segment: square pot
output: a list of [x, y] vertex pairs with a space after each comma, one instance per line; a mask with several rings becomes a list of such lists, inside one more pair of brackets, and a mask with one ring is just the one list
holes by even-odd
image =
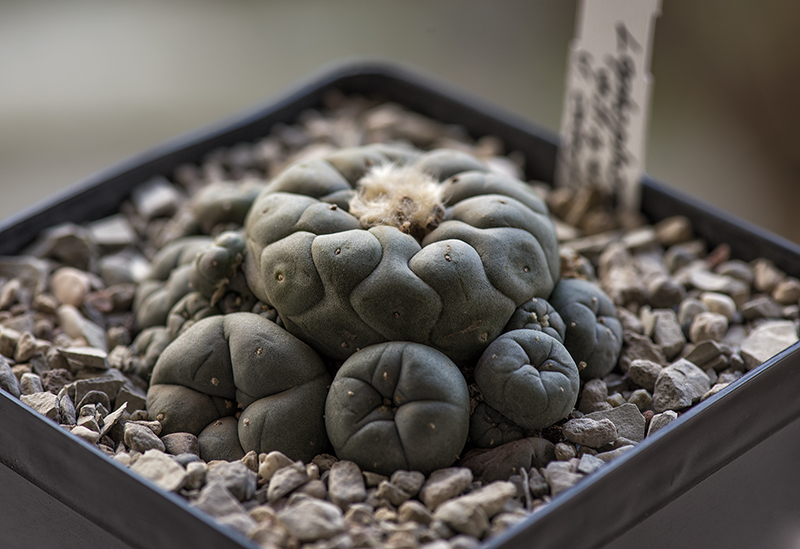
[[[728, 547], [787, 546], [800, 537], [800, 501], [791, 490], [800, 483], [795, 457], [800, 446], [800, 345], [794, 345], [688, 412], [662, 430], [562, 494], [526, 520], [486, 543], [487, 547], [629, 547], [724, 546]], [[160, 490], [0, 390], [0, 539], [3, 547], [55, 546], [65, 548], [94, 546], [112, 548], [192, 547], [197, 548], [255, 548], [255, 544], [190, 507], [181, 497]], [[355, 62], [329, 68], [286, 93], [218, 125], [181, 136], [97, 174], [72, 189], [0, 224], [0, 256], [17, 254], [45, 228], [66, 221], [81, 223], [113, 214], [135, 186], [157, 175], [168, 174], [181, 163], [195, 162], [214, 149], [265, 136], [274, 124], [293, 122], [303, 110], [319, 106], [329, 90], [380, 96], [431, 118], [462, 125], [473, 135], [493, 134], [526, 156], [526, 178], [552, 182], [557, 146], [556, 138], [504, 111], [443, 84], [391, 65]], [[697, 235], [712, 245], [729, 242], [734, 257], [747, 260], [765, 256], [790, 275], [800, 276], [800, 247], [645, 178], [642, 184], [642, 213], [652, 222], [674, 215], [688, 215]]]

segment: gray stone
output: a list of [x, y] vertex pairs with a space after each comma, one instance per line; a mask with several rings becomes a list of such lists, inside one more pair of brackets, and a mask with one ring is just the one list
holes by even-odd
[[708, 369], [707, 364], [715, 363], [720, 356], [723, 355], [723, 344], [713, 340], [706, 340], [696, 344], [685, 358], [697, 366], [704, 369]]
[[678, 414], [672, 410], [665, 410], [667, 411], [654, 415], [650, 422], [648, 429], [647, 436], [650, 436], [673, 421], [678, 418]]
[[282, 453], [278, 451], [271, 451], [261, 458], [259, 460], [258, 474], [264, 481], [269, 481], [275, 472], [294, 463], [292, 460]]
[[9, 363], [4, 356], [0, 355], [0, 389], [4, 390], [14, 397], [19, 398], [21, 393], [20, 392], [19, 382], [17, 378], [14, 374]]
[[191, 490], [200, 489], [205, 485], [208, 468], [207, 464], [202, 461], [193, 461], [186, 464], [185, 465], [187, 476], [184, 485], [185, 488]]
[[697, 314], [692, 321], [690, 329], [690, 340], [694, 343], [707, 340], [720, 341], [723, 339], [728, 327], [728, 320], [724, 315], [710, 311]]
[[[687, 297], [680, 303], [677, 314], [678, 323], [682, 326], [688, 326], [696, 315], [703, 312], [707, 312], [709, 309], [700, 299], [693, 297]], [[720, 296], [725, 294], [716, 294]]]
[[643, 412], [649, 408], [652, 403], [652, 395], [647, 390], [642, 388], [643, 389], [638, 389], [632, 392], [627, 402], [633, 404], [638, 408], [640, 412]]
[[86, 227], [95, 243], [105, 248], [123, 248], [128, 246], [132, 246], [138, 243], [139, 239], [133, 227], [124, 214], [117, 214], [100, 219], [86, 225]]
[[578, 407], [579, 410], [584, 413], [589, 413], [597, 410], [606, 408], [605, 404], [608, 397], [608, 391], [606, 383], [601, 379], [592, 379], [587, 381], [584, 385]]
[[61, 354], [65, 357], [70, 365], [76, 369], [86, 368], [103, 369], [108, 369], [107, 352], [99, 348], [91, 347], [71, 347], [60, 350]]
[[330, 500], [345, 510], [353, 503], [361, 502], [366, 499], [366, 489], [362, 473], [358, 465], [350, 461], [343, 460], [335, 463], [331, 466], [328, 478], [328, 488]]
[[666, 364], [667, 360], [661, 348], [654, 343], [648, 336], [632, 333], [628, 333], [623, 336], [624, 343], [618, 363], [620, 368], [623, 372], [628, 372], [630, 365], [634, 360], [648, 360], [662, 365]]
[[227, 488], [236, 498], [243, 502], [252, 498], [255, 493], [257, 485], [257, 477], [256, 473], [252, 471], [241, 461], [236, 461], [232, 462], [223, 462], [216, 465], [208, 470], [207, 479], [209, 483], [216, 482], [221, 484]]
[[44, 392], [44, 390], [41, 378], [37, 375], [33, 373], [24, 373], [19, 381], [19, 390], [22, 395], [30, 395], [36, 393]]
[[76, 408], [80, 410], [85, 406], [89, 404], [101, 404], [106, 411], [110, 406], [110, 402], [106, 393], [96, 390], [91, 390], [85, 394], [81, 400], [78, 403]]
[[652, 339], [662, 350], [667, 359], [672, 359], [681, 351], [686, 342], [685, 336], [677, 319], [676, 313], [670, 309], [657, 309], [652, 312], [655, 318], [653, 328]]
[[119, 406], [126, 403], [129, 411], [146, 410], [146, 393], [137, 387], [127, 386], [127, 385], [120, 388], [115, 399], [115, 404]]
[[47, 281], [51, 268], [48, 262], [31, 256], [4, 256], [0, 258], [0, 278], [11, 279], [16, 279], [20, 281], [25, 289], [32, 295], [38, 295], [45, 291], [47, 285]]
[[87, 294], [92, 290], [92, 277], [86, 272], [70, 267], [61, 267], [54, 272], [50, 279], [50, 290], [59, 303], [71, 305], [78, 307], [82, 306]]
[[587, 475], [592, 473], [601, 467], [605, 462], [594, 455], [586, 453], [581, 456], [577, 469], [578, 472]]
[[90, 238], [87, 230], [72, 223], [62, 223], [48, 229], [41, 233], [38, 241], [28, 249], [28, 253], [37, 257], [43, 258], [47, 257], [56, 259], [65, 265], [73, 267], [83, 271], [91, 271], [98, 254], [97, 247]]
[[778, 303], [782, 305], [792, 305], [797, 304], [800, 299], [800, 280], [794, 277], [787, 277], [776, 284], [771, 294], [772, 298]]
[[438, 505], [447, 500], [461, 495], [473, 481], [473, 473], [469, 468], [461, 467], [453, 467], [437, 470], [431, 473], [419, 492], [419, 499], [431, 510], [435, 510]]
[[76, 425], [69, 431], [74, 435], [82, 439], [91, 444], [96, 444], [100, 440], [101, 436], [96, 429], [91, 429], [83, 425]]
[[156, 449], [162, 452], [166, 449], [163, 443], [149, 428], [134, 422], [129, 421], [125, 423], [124, 432], [124, 442], [131, 450], [138, 451], [143, 453], [152, 449]]
[[195, 500], [191, 502], [191, 505], [205, 512], [222, 524], [229, 526], [246, 535], [258, 525], [247, 513], [242, 505], [224, 486], [218, 483], [209, 483], [204, 486]]
[[763, 324], [751, 332], [741, 344], [740, 353], [749, 371], [783, 350], [798, 342], [798, 335], [796, 325], [791, 321], [774, 321]]
[[600, 453], [596, 455], [596, 457], [606, 463], [609, 462], [623, 454], [635, 448], [635, 445], [625, 445], [610, 451]]
[[577, 456], [577, 451], [574, 445], [568, 443], [562, 442], [558, 442], [555, 446], [554, 451], [556, 459], [560, 461], [567, 461]]
[[33, 394], [20, 396], [20, 400], [25, 404], [29, 406], [37, 412], [51, 420], [58, 420], [58, 405], [57, 396], [49, 392], [39, 392]]
[[752, 285], [754, 278], [754, 273], [752, 267], [747, 263], [741, 260], [733, 259], [722, 263], [715, 268], [715, 272], [718, 274], [732, 277], [745, 282], [748, 286]]
[[692, 239], [693, 235], [693, 231], [691, 221], [685, 216], [671, 216], [660, 221], [654, 225], [656, 237], [659, 243], [664, 247], [668, 247], [686, 242]]
[[568, 462], [553, 461], [547, 465], [542, 474], [549, 484], [552, 496], [555, 496], [578, 483], [583, 477], [583, 475], [574, 471], [571, 464]]
[[100, 432], [101, 436], [109, 433], [114, 426], [124, 424], [124, 415], [127, 410], [127, 405], [124, 403], [112, 412], [107, 415], [104, 419], [102, 428]]
[[432, 512], [424, 505], [419, 501], [411, 499], [406, 501], [400, 505], [397, 512], [398, 514], [398, 522], [402, 523], [409, 522], [415, 522], [427, 526], [433, 518]]
[[759, 296], [743, 304], [741, 308], [742, 317], [747, 320], [752, 320], [764, 318], [771, 318], [778, 319], [783, 317], [783, 308], [769, 296]]
[[695, 269], [690, 273], [689, 278], [690, 284], [701, 291], [722, 293], [728, 295], [738, 302], [748, 296], [750, 294], [748, 285], [740, 280], [728, 276], [722, 275], [699, 269]]
[[397, 470], [390, 477], [390, 482], [401, 489], [412, 497], [416, 496], [425, 481], [425, 475], [418, 471], [413, 471]]
[[291, 534], [301, 542], [310, 542], [322, 539], [329, 539], [344, 531], [346, 527], [341, 509], [336, 504], [314, 498], [306, 497], [294, 505], [284, 508], [278, 513], [278, 517], [287, 528]]
[[[474, 537], [461, 534], [458, 534], [447, 540], [449, 549], [477, 549], [480, 545], [480, 541]], [[428, 548], [426, 545], [424, 549], [438, 549], [434, 547]], [[444, 541], [443, 539], [438, 541]]]
[[131, 467], [131, 470], [152, 482], [162, 489], [169, 492], [176, 492], [182, 488], [187, 477], [186, 470], [161, 451], [154, 449], [149, 449], [140, 456]]
[[640, 387], [652, 392], [654, 388], [656, 379], [663, 369], [661, 365], [650, 360], [641, 359], [631, 361], [627, 374], [628, 378], [634, 383]]
[[653, 397], [653, 405], [656, 412], [662, 412], [669, 409], [678, 411], [686, 408], [697, 402], [710, 387], [710, 381], [707, 375], [699, 368], [685, 359], [680, 359], [663, 370], [656, 381]]
[[191, 433], [185, 432], [177, 432], [164, 435], [161, 439], [165, 446], [165, 451], [170, 454], [177, 455], [188, 453], [198, 456], [200, 451], [197, 436]]
[[29, 330], [22, 333], [22, 334], [17, 343], [13, 357], [16, 363], [28, 362], [38, 351], [37, 340]]
[[635, 404], [626, 403], [610, 410], [594, 412], [584, 417], [597, 421], [604, 419], [608, 419], [615, 425], [618, 436], [637, 442], [641, 441], [644, 437], [645, 425], [645, 419]]
[[177, 211], [177, 207], [182, 197], [173, 184], [163, 176], [155, 176], [144, 183], [137, 186], [132, 193], [131, 198], [138, 214], [147, 221], [155, 217], [166, 217], [171, 216]]
[[384, 480], [379, 483], [375, 496], [380, 499], [384, 499], [393, 505], [397, 506], [411, 498], [411, 495], [393, 483], [387, 480]]
[[752, 262], [754, 276], [753, 285], [757, 292], [762, 292], [769, 293], [785, 278], [786, 274], [775, 266], [771, 260], [763, 258], [759, 258]]
[[116, 254], [103, 256], [100, 260], [99, 265], [99, 273], [104, 283], [108, 286], [131, 283], [137, 283], [146, 279], [150, 273], [151, 266], [147, 259], [139, 253], [128, 249]]
[[540, 498], [550, 493], [550, 487], [543, 475], [539, 471], [537, 468], [531, 468], [528, 473], [528, 482], [531, 494], [535, 498]]
[[83, 427], [87, 428], [98, 433], [99, 436], [100, 431], [100, 427], [98, 423], [97, 418], [93, 416], [80, 416], [77, 420], [77, 425]]
[[562, 427], [564, 436], [569, 440], [574, 443], [593, 448], [598, 448], [615, 441], [618, 435], [616, 427], [613, 422], [607, 419], [594, 419], [587, 417], [572, 419], [566, 422]]
[[503, 481], [496, 481], [470, 493], [447, 501], [438, 506], [434, 513], [434, 519], [440, 520], [457, 532], [481, 538], [489, 527], [489, 519], [501, 511], [506, 502], [517, 494], [517, 490], [513, 483]]
[[66, 389], [62, 387], [57, 396], [57, 400], [58, 414], [60, 418], [60, 423], [68, 425], [75, 425], [77, 421], [77, 413], [73, 401], [67, 393]]
[[275, 501], [287, 495], [304, 484], [309, 481], [306, 469], [301, 462], [297, 462], [278, 470], [271, 476], [267, 492], [267, 500], [271, 502]]
[[737, 312], [736, 304], [730, 296], [716, 292], [704, 292], [700, 297], [702, 302], [710, 312], [721, 314], [729, 321], [733, 320]]
[[625, 233], [621, 241], [624, 246], [631, 252], [635, 252], [648, 249], [654, 246], [657, 242], [656, 232], [653, 226], [645, 225], [630, 230]]
[[74, 339], [84, 337], [91, 347], [107, 352], [107, 346], [105, 332], [101, 327], [87, 319], [82, 315], [78, 309], [71, 305], [61, 305], [57, 311], [57, 316], [60, 326], [67, 335]]
[[490, 450], [473, 450], [466, 454], [458, 466], [470, 468], [477, 480], [484, 482], [490, 482], [501, 479], [505, 479], [514, 474], [518, 474], [520, 470], [543, 466], [554, 458], [554, 444], [546, 439], [538, 437], [530, 437], [507, 443]]

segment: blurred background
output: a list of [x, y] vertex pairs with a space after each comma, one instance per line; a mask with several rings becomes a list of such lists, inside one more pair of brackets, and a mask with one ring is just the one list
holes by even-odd
[[[415, 67], [556, 132], [560, 123], [569, 42], [574, 33], [577, 1], [561, 0], [227, 0], [143, 0], [132, 2], [81, 0], [0, 0], [0, 219], [13, 214], [103, 168], [176, 135], [219, 120], [273, 95], [327, 63], [358, 55], [384, 59]], [[800, 97], [800, 3], [777, 0], [711, 0], [695, 1], [663, 0], [662, 16], [657, 20], [652, 68], [654, 86], [646, 170], [656, 179], [800, 243], [800, 107], [796, 98]]]

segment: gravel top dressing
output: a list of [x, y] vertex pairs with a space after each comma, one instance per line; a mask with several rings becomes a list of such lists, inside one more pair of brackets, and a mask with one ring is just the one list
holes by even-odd
[[0, 388], [151, 482], [267, 548], [472, 548], [503, 532], [774, 355], [798, 341], [800, 283], [766, 259], [739, 261], [724, 243], [711, 249], [693, 234], [691, 219], [672, 216], [653, 226], [634, 215], [615, 215], [610, 198], [594, 188], [575, 192], [524, 179], [524, 157], [490, 134], [473, 140], [461, 126], [444, 124], [379, 99], [330, 93], [322, 109], [305, 111], [294, 125], [277, 124], [264, 139], [214, 151], [203, 160], [141, 183], [116, 215], [83, 225], [63, 224], [44, 231], [20, 256], [0, 258]]

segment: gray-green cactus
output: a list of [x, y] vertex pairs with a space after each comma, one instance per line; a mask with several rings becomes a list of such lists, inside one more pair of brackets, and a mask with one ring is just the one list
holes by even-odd
[[152, 260], [151, 272], [147, 280], [139, 284], [135, 296], [133, 308], [135, 312], [137, 324], [141, 329], [156, 326], [165, 326], [169, 312], [175, 304], [191, 290], [190, 278], [193, 270], [192, 264], [197, 253], [207, 248], [214, 241], [210, 237], [200, 236], [184, 237], [173, 242], [161, 249]]
[[189, 280], [192, 289], [198, 291], [210, 300], [212, 306], [216, 304], [224, 294], [230, 281], [236, 274], [244, 258], [246, 247], [243, 235], [233, 231], [226, 231], [217, 236], [212, 244], [198, 252], [194, 258]]
[[550, 303], [560, 314], [566, 326], [564, 344], [581, 369], [581, 378], [585, 380], [602, 377], [608, 374], [616, 365], [622, 346], [622, 326], [616, 315], [616, 309], [612, 301], [597, 285], [582, 279], [563, 279], [556, 287], [550, 297]]
[[563, 319], [547, 301], [541, 298], [534, 298], [524, 303], [518, 307], [509, 321], [504, 330], [506, 332], [519, 329], [530, 329], [543, 332], [563, 343], [566, 329]]
[[[459, 362], [475, 359], [501, 332], [517, 307], [534, 297], [548, 297], [558, 279], [560, 266], [555, 232], [546, 207], [533, 190], [517, 180], [489, 172], [477, 159], [459, 151], [437, 150], [426, 153], [384, 146], [371, 146], [340, 151], [324, 158], [293, 165], [271, 182], [253, 204], [245, 222], [248, 253], [244, 268], [248, 284], [256, 297], [276, 308], [288, 330], [324, 355], [343, 361], [358, 349], [384, 341], [407, 340], [432, 346]], [[388, 203], [396, 208], [386, 214], [396, 220], [395, 226], [365, 220], [381, 217], [373, 211], [357, 218], [348, 211], [353, 200], [342, 204], [341, 197], [369, 195], [364, 178], [378, 179], [369, 167], [407, 163], [426, 183], [424, 196], [402, 190], [393, 203], [387, 196], [398, 191], [384, 190], [379, 181], [373, 189], [376, 203]], [[405, 176], [380, 167], [398, 181], [398, 188], [406, 184]]]
[[485, 351], [479, 360], [474, 371], [475, 382], [481, 391], [484, 402], [518, 425], [526, 429], [540, 429], [549, 426], [568, 415], [575, 406], [579, 390], [579, 375], [577, 366], [565, 347], [556, 339], [538, 331], [523, 329], [505, 333], [496, 339]]
[[504, 416], [499, 412], [484, 402], [480, 402], [475, 408], [470, 419], [469, 439], [474, 445], [481, 448], [493, 448], [525, 437], [525, 430]]
[[387, 475], [399, 469], [420, 471], [427, 474], [437, 469], [449, 466], [456, 460], [466, 441], [469, 427], [469, 394], [465, 379], [454, 363], [442, 353], [424, 345], [407, 342], [390, 342], [372, 346], [355, 353], [339, 369], [329, 391], [325, 411], [328, 436], [339, 458], [354, 461], [363, 469]]
[[[164, 350], [154, 368], [147, 400], [148, 412], [162, 423], [164, 433], [184, 431], [199, 435], [205, 432], [212, 444], [204, 446], [203, 437], [199, 438], [202, 452], [211, 459], [222, 459], [224, 455], [237, 454], [239, 446], [245, 451], [267, 452], [278, 450], [295, 459], [309, 460], [327, 448], [323, 413], [330, 377], [318, 355], [306, 345], [271, 321], [252, 313], [234, 313], [202, 319], [183, 333]], [[230, 427], [211, 425], [218, 420], [235, 414], [240, 410], [235, 438]]]

